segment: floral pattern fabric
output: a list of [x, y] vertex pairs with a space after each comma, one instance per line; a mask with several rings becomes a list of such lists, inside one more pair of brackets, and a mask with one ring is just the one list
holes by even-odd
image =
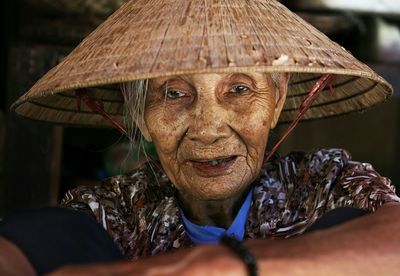
[[[301, 152], [294, 152], [284, 157], [276, 155], [262, 167], [259, 178], [255, 182], [252, 203], [246, 227], [245, 239], [266, 238], [264, 237], [285, 238], [302, 233], [326, 212], [341, 207], [354, 207], [374, 211], [386, 202], [400, 202], [389, 179], [379, 175], [370, 164], [352, 161], [349, 153], [341, 149], [320, 149], [309, 153]], [[176, 191], [166, 176], [153, 164], [147, 163], [140, 169], [130, 174], [108, 178], [96, 187], [79, 187], [68, 192], [60, 204], [65, 207], [83, 211], [93, 216], [109, 233], [128, 259], [136, 259], [192, 245], [182, 225], [175, 195]]]

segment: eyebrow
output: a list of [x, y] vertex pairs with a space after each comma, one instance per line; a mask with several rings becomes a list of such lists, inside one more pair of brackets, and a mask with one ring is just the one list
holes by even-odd
[[160, 85], [152, 88], [163, 92], [170, 86], [168, 84], [175, 81], [180, 82], [184, 82], [184, 86], [185, 85], [191, 89], [193, 89], [193, 86], [191, 82], [187, 80], [180, 76], [175, 76], [173, 77], [168, 79], [161, 83], [163, 84]]
[[257, 84], [255, 79], [251, 76], [247, 74], [243, 73], [233, 73], [229, 75], [228, 78], [231, 81], [235, 79], [236, 78], [245, 78], [251, 81], [251, 84], [255, 87], [257, 87]]
[[167, 83], [173, 81], [177, 80], [177, 81], [181, 80], [186, 82], [188, 82], [181, 77], [183, 76], [179, 76], [180, 75], [176, 76], [173, 76], [169, 78], [168, 78], [159, 85], [155, 85], [155, 83], [154, 78], [152, 82], [151, 82], [153, 86], [153, 88], [157, 88], [158, 89], [167, 85]]

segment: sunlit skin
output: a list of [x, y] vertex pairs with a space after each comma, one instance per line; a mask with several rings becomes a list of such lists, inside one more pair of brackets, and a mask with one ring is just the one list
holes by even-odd
[[[268, 74], [261, 73], [201, 74], [156, 79], [152, 80], [146, 101], [144, 124], [140, 128], [146, 140], [154, 142], [162, 165], [167, 175], [177, 189], [179, 203], [190, 220], [201, 225], [216, 225], [222, 227], [229, 227], [252, 183], [258, 176], [262, 165], [269, 132], [276, 124], [285, 100], [287, 87], [287, 76], [282, 73], [277, 86]], [[209, 161], [222, 159], [226, 161], [217, 166], [210, 165]]]

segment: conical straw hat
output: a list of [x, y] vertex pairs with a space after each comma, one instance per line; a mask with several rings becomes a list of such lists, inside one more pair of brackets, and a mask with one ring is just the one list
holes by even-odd
[[296, 110], [304, 97], [323, 73], [338, 74], [333, 85], [335, 91], [333, 95], [323, 91], [305, 115], [303, 119], [314, 119], [366, 109], [383, 101], [391, 95], [392, 89], [388, 83], [368, 67], [357, 60], [348, 52], [275, 0], [231, 0], [227, 1], [195, 0], [133, 0], [128, 2], [110, 17], [80, 44], [70, 55], [38, 81], [35, 85], [12, 106], [17, 113], [26, 117], [58, 123], [85, 126], [111, 126], [101, 115], [94, 113], [83, 104], [79, 111], [74, 90], [87, 87], [93, 98], [101, 100], [104, 104], [104, 110], [122, 123], [123, 107], [122, 97], [119, 91], [119, 83], [141, 79], [187, 74], [214, 72], [292, 72], [288, 97], [279, 122], [290, 122], [296, 115]]

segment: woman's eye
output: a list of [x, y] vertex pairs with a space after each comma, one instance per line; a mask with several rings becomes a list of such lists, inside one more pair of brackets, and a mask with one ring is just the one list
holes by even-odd
[[239, 94], [247, 92], [250, 90], [247, 86], [243, 85], [236, 85], [232, 87], [229, 92], [234, 93], [239, 93]]
[[167, 98], [170, 99], [177, 99], [182, 97], [186, 95], [182, 92], [177, 90], [170, 90], [168, 91], [167, 92]]

